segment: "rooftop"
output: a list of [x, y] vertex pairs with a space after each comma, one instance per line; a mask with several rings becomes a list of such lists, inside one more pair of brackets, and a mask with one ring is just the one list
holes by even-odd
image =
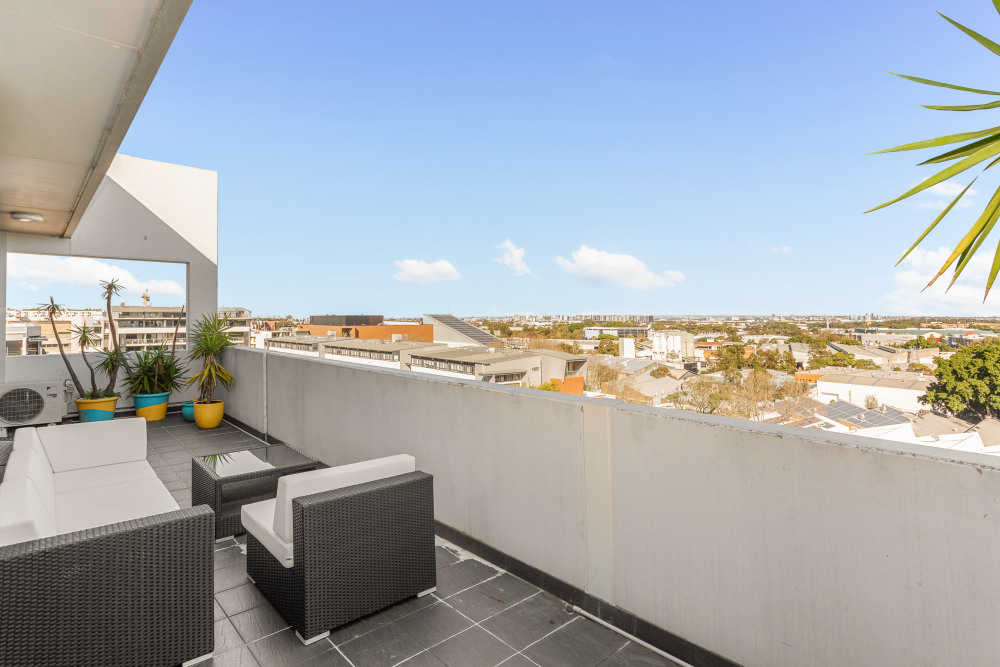
[[[571, 605], [441, 538], [436, 538], [437, 592], [422, 598], [413, 598], [335, 630], [328, 638], [306, 647], [299, 642], [290, 626], [246, 577], [245, 537], [239, 536], [215, 544], [215, 659], [202, 665], [238, 665], [245, 667], [304, 664], [343, 667], [388, 667], [396, 665], [464, 667], [471, 665], [603, 665], [607, 667], [669, 667], [676, 664], [574, 612]], [[148, 423], [148, 461], [182, 508], [191, 506], [190, 471], [192, 457], [231, 452], [262, 446], [266, 444], [230, 423], [205, 431], [173, 414], [161, 421]]]

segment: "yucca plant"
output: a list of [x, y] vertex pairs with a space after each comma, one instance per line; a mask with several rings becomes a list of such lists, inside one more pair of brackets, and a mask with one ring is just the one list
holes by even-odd
[[224, 351], [234, 345], [228, 334], [231, 325], [228, 318], [215, 314], [209, 314], [202, 317], [194, 326], [188, 338], [190, 356], [202, 360], [202, 369], [187, 379], [186, 385], [197, 384], [199, 388], [199, 396], [198, 403], [211, 403], [215, 401], [214, 394], [216, 388], [220, 383], [227, 389], [233, 386], [235, 380], [231, 373], [222, 365], [220, 357]]
[[101, 344], [99, 331], [95, 328], [85, 325], [71, 327], [71, 333], [79, 339], [81, 354], [90, 374], [91, 388], [89, 392], [85, 390], [83, 385], [65, 353], [64, 346], [55, 323], [55, 318], [65, 311], [63, 306], [55, 302], [51, 295], [49, 303], [39, 303], [41, 310], [47, 314], [60, 353], [78, 395], [82, 399], [93, 399], [117, 396], [117, 393], [109, 389], [98, 389], [95, 369], [87, 356], [87, 349], [99, 349]]
[[[947, 135], [885, 149], [877, 153], [917, 150], [956, 144], [963, 144], [924, 161], [919, 165], [952, 163], [894, 199], [865, 212], [877, 210], [905, 199], [988, 161], [982, 171], [965, 186], [903, 255], [897, 264], [903, 261], [952, 210], [982, 174], [1000, 162], [1000, 127], [993, 127], [984, 130]], [[966, 268], [1000, 218], [1000, 185], [970, 229], [959, 241], [951, 254], [925, 288], [930, 287], [954, 264], [954, 269], [949, 289]], [[1000, 107], [1000, 92], [951, 84], [890, 72], [896, 76], [922, 84], [993, 97], [997, 98], [987, 103], [949, 106], [923, 105], [927, 109], [962, 112], [995, 109]], [[947, 21], [994, 54], [1000, 57], [1000, 44], [939, 13]], [[998, 245], [985, 288], [984, 302], [1000, 270], [1000, 245]], [[992, 0], [995, 9], [1000, 15], [1000, 0]]]
[[180, 390], [182, 380], [186, 370], [171, 351], [166, 346], [163, 345], [136, 352], [124, 355], [123, 367], [128, 371], [128, 389], [130, 394], [153, 394], [169, 392]]

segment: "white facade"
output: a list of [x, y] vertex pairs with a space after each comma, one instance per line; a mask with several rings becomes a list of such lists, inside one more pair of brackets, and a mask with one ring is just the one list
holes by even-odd
[[672, 330], [668, 331], [653, 331], [650, 335], [652, 346], [652, 359], [659, 361], [682, 358], [689, 358], [695, 356], [694, 343], [694, 336], [687, 332]]
[[830, 381], [820, 378], [816, 384], [817, 400], [824, 403], [842, 400], [864, 408], [867, 396], [873, 396], [878, 400], [879, 404], [893, 407], [906, 412], [915, 413], [927, 407], [919, 402], [918, 398], [926, 393], [925, 387], [912, 389], [896, 387], [889, 387], [874, 385], [852, 384], [836, 381]]

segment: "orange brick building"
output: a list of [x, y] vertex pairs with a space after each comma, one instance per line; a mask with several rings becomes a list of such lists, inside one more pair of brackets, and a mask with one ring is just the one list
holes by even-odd
[[353, 326], [302, 324], [298, 326], [298, 332], [305, 332], [311, 336], [334, 336], [367, 340], [393, 340], [393, 336], [400, 336], [402, 340], [417, 342], [433, 343], [433, 325], [369, 325]]

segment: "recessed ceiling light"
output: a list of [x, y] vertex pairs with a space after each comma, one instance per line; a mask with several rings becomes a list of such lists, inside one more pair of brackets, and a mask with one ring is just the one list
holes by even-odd
[[42, 215], [23, 212], [13, 212], [9, 214], [12, 219], [19, 222], [34, 223], [42, 222], [44, 219]]

